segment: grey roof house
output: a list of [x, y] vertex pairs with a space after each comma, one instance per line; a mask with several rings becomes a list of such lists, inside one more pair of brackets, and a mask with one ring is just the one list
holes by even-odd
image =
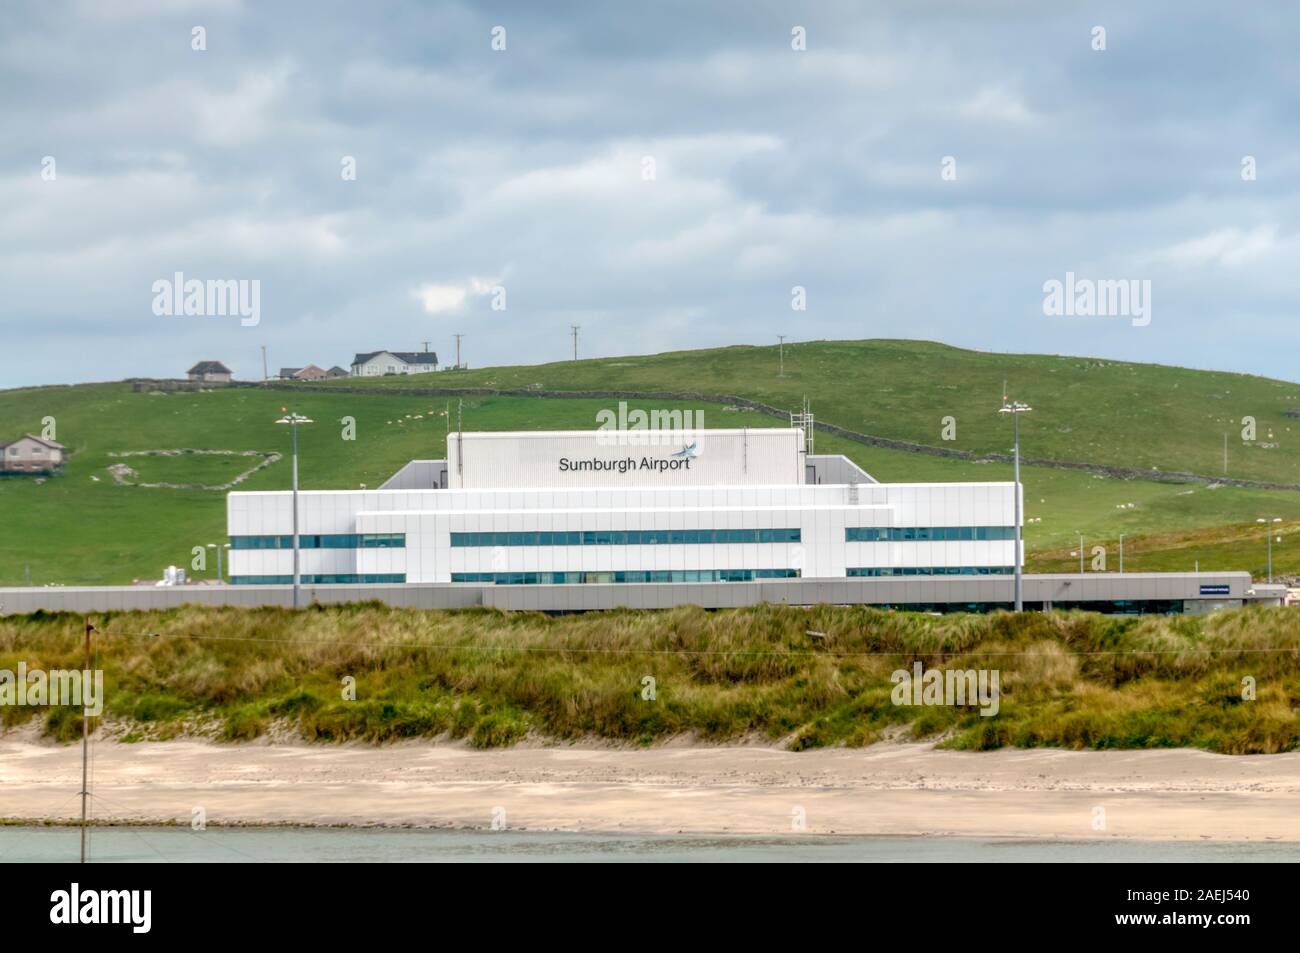
[[301, 368], [281, 368], [279, 375], [280, 379], [311, 381], [327, 377], [328, 373], [313, 363]]
[[380, 376], [388, 374], [408, 374], [428, 372], [437, 370], [437, 356], [435, 352], [427, 351], [417, 352], [377, 351], [356, 354], [351, 366], [351, 376]]
[[232, 371], [219, 361], [200, 361], [189, 369], [187, 373], [189, 380], [195, 381], [221, 383], [228, 382], [232, 379]]

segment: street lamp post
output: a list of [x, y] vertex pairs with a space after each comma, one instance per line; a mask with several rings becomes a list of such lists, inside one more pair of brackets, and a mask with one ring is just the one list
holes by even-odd
[[206, 546], [215, 550], [217, 565], [217, 582], [224, 582], [224, 577], [222, 567], [222, 553], [223, 545], [215, 543], [211, 543]]
[[1004, 393], [1003, 404], [998, 413], [1011, 414], [1014, 424], [1014, 458], [1015, 508], [1014, 607], [1016, 612], [1023, 611], [1022, 584], [1022, 541], [1021, 488], [1019, 472], [1020, 463], [1018, 415], [1033, 410], [1028, 405], [1015, 401], [1008, 401]]
[[[299, 541], [298, 467], [297, 426], [301, 424], [309, 424], [313, 422], [310, 418], [294, 413], [287, 413], [275, 423], [290, 425], [292, 437], [292, 528], [293, 550], [293, 607], [298, 608], [300, 601]], [[282, 412], [287, 409], [282, 407]]]
[[1282, 518], [1273, 518], [1270, 520], [1262, 518], [1258, 518], [1256, 522], [1266, 524], [1267, 552], [1267, 569], [1268, 583], [1272, 584], [1273, 580], [1272, 559], [1271, 551], [1273, 539], [1273, 530], [1269, 523], [1278, 523], [1282, 522]]

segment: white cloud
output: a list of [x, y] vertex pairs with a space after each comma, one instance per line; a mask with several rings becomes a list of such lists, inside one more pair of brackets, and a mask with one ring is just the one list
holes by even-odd
[[419, 301], [427, 314], [448, 314], [462, 312], [469, 297], [484, 297], [491, 293], [500, 283], [500, 279], [489, 279], [470, 277], [465, 282], [445, 284], [425, 284], [412, 291], [412, 297]]
[[1147, 261], [1185, 267], [1199, 267], [1217, 265], [1231, 268], [1243, 265], [1270, 254], [1279, 249], [1277, 224], [1265, 224], [1246, 231], [1236, 227], [1220, 228], [1201, 237], [1181, 242], [1147, 255]]
[[1019, 95], [1001, 86], [986, 86], [979, 90], [975, 97], [962, 106], [961, 113], [966, 118], [981, 121], [992, 121], [1020, 125], [1032, 123], [1036, 118]]

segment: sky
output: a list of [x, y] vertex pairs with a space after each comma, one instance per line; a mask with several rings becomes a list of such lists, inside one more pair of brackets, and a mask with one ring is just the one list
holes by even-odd
[[[1299, 380], [1300, 112], [1300, 7], [1188, 2], [1098, 3], [941, 0], [599, 3], [242, 3], [237, 0], [22, 0], [6, 3], [0, 27], [0, 387], [181, 375], [198, 360], [222, 360], [242, 379], [284, 366], [347, 366], [357, 351], [432, 349], [451, 362], [459, 332], [469, 366], [557, 361], [570, 356], [575, 323], [581, 356], [593, 357], [790, 340], [916, 338], [993, 351], [1075, 354], [1240, 371]], [[176, 273], [188, 282], [245, 282], [245, 312], [167, 314]], [[191, 311], [223, 311], [204, 283]], [[1086, 284], [1110, 289], [1088, 315]], [[1051, 306], [1052, 281], [1079, 307]]]

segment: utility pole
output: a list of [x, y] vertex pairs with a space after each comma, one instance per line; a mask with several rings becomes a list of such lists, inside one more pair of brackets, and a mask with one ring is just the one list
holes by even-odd
[[1084, 536], [1080, 533], [1079, 539], [1080, 574], [1085, 573], [1084, 562], [1085, 557], [1084, 554]]
[[1228, 470], [1228, 435], [1225, 431], [1224, 437], [1223, 458], [1223, 473], [1226, 477]]
[[778, 377], [784, 378], [783, 365], [783, 346], [785, 338], [785, 335], [778, 335], [779, 343], [779, 370]]
[[1123, 561], [1124, 557], [1124, 538], [1125, 534], [1119, 534], [1119, 573], [1123, 575], [1124, 569], [1124, 565]]
[[577, 325], [571, 325], [573, 342], [573, 359], [576, 363], [578, 359], [578, 333], [581, 327]]
[[[86, 860], [86, 845], [88, 810], [88, 713], [85, 704], [84, 689], [83, 685], [83, 724], [81, 810], [80, 845], [80, 862], [84, 864]], [[95, 630], [88, 617], [85, 623], [84, 645], [85, 649], [85, 674], [89, 675], [91, 668], [91, 633]]]
[[263, 371], [264, 371], [263, 378], [264, 381], [270, 378], [269, 377], [267, 358], [267, 354], [266, 345], [261, 346], [262, 353]]
[[461, 333], [457, 333], [454, 335], [456, 342], [456, 369], [461, 369], [461, 340], [464, 335]]

